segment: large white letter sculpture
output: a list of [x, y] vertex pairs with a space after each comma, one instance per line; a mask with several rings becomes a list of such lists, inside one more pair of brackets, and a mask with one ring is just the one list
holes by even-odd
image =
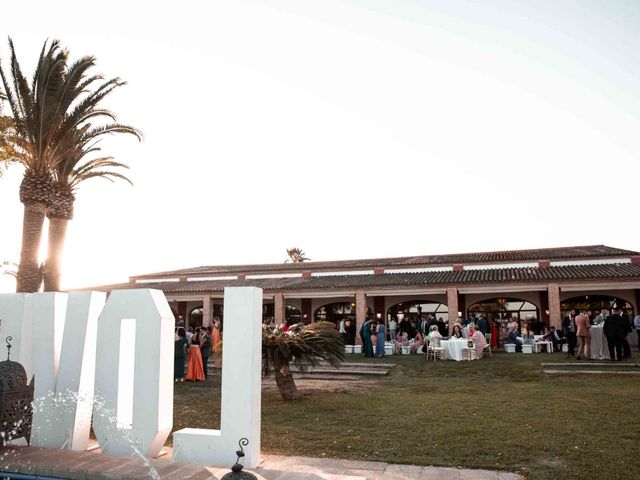
[[142, 289], [113, 291], [106, 304], [98, 322], [98, 342], [96, 364], [95, 395], [93, 423], [97, 438], [103, 452], [118, 455], [133, 455], [140, 454], [150, 457], [157, 456], [170, 432], [173, 422], [174, 317], [162, 292], [157, 290]]
[[187, 428], [174, 433], [174, 460], [217, 465], [229, 465], [235, 463], [238, 441], [243, 437], [249, 439], [244, 465], [250, 468], [256, 467], [260, 461], [261, 374], [262, 344], [262, 290], [254, 287], [225, 288], [224, 303], [223, 357], [221, 412], [221, 430], [215, 430]]
[[36, 375], [34, 410], [31, 444], [35, 446], [84, 450], [88, 443], [93, 393], [97, 318], [104, 304], [106, 294], [99, 292], [81, 292], [72, 294], [52, 293], [0, 295], [0, 315], [2, 336], [13, 336], [13, 347], [12, 358], [23, 364], [29, 379], [32, 373]]
[[85, 450], [88, 445], [94, 389], [96, 340], [98, 317], [105, 303], [106, 294], [102, 292], [79, 292], [70, 294], [54, 293], [43, 293], [34, 295], [33, 328], [37, 334], [33, 336], [33, 368], [36, 380], [32, 442], [34, 446], [53, 448], [67, 448], [80, 451]]

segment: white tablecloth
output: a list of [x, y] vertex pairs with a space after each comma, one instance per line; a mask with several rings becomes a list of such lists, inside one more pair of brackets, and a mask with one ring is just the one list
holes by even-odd
[[441, 345], [444, 349], [444, 355], [445, 359], [449, 359], [457, 361], [462, 361], [462, 351], [468, 344], [468, 339], [459, 339], [441, 340]]
[[608, 347], [607, 339], [604, 335], [602, 326], [592, 326], [590, 330], [590, 342], [591, 352], [590, 350], [591, 359], [597, 359], [601, 360], [610, 358]]

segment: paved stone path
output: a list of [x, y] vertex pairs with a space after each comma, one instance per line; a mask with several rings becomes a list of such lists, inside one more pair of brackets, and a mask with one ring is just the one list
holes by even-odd
[[[144, 480], [152, 478], [150, 466], [152, 466], [157, 480], [219, 480], [230, 471], [229, 467], [217, 468], [171, 461], [169, 449], [163, 458], [146, 461], [140, 458], [122, 457], [100, 454], [97, 450], [81, 452], [31, 447], [0, 447], [0, 471], [65, 478], [76, 480]], [[249, 470], [261, 480], [522, 480], [519, 475], [506, 472], [390, 464], [383, 462], [264, 455], [261, 464], [256, 470]]]
[[[391, 464], [384, 462], [378, 462], [334, 459], [326, 458], [290, 457], [270, 455], [263, 455], [263, 461], [257, 469], [250, 471], [258, 476], [259, 480], [520, 480], [524, 477], [513, 473], [482, 470], [478, 470]], [[220, 479], [228, 470], [213, 468], [209, 470]]]

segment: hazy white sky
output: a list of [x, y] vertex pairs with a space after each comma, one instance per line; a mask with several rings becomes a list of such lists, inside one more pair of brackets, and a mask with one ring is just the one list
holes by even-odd
[[[146, 133], [142, 145], [129, 138], [104, 142], [105, 151], [130, 164], [134, 186], [96, 181], [85, 184], [77, 195], [76, 216], [68, 232], [63, 283], [66, 288], [126, 280], [128, 275], [196, 265], [284, 261], [286, 247], [301, 246], [313, 260], [395, 256], [601, 243], [639, 250], [640, 100], [640, 3], [635, 1], [502, 0], [238, 1], [206, 2], [111, 2], [97, 13], [88, 2], [11, 2], [3, 7], [0, 31], [13, 37], [22, 63], [30, 73], [45, 38], [59, 38], [74, 56], [96, 54], [101, 73], [126, 79], [130, 84], [113, 95], [109, 104], [123, 122], [136, 125]], [[22, 172], [14, 167], [0, 182], [0, 259], [18, 259], [22, 213], [17, 190]], [[8, 50], [4, 43], [0, 51], [5, 60]]]

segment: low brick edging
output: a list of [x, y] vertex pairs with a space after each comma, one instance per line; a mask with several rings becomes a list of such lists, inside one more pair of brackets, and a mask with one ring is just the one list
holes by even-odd
[[[0, 471], [5, 472], [37, 475], [76, 480], [145, 480], [152, 478], [151, 471], [143, 459], [136, 457], [122, 457], [93, 452], [78, 452], [69, 450], [51, 449], [32, 447], [21, 447], [7, 446], [0, 448]], [[148, 461], [157, 472], [160, 479], [165, 480], [216, 480], [217, 477], [201, 465], [173, 461], [169, 459], [154, 459]]]

